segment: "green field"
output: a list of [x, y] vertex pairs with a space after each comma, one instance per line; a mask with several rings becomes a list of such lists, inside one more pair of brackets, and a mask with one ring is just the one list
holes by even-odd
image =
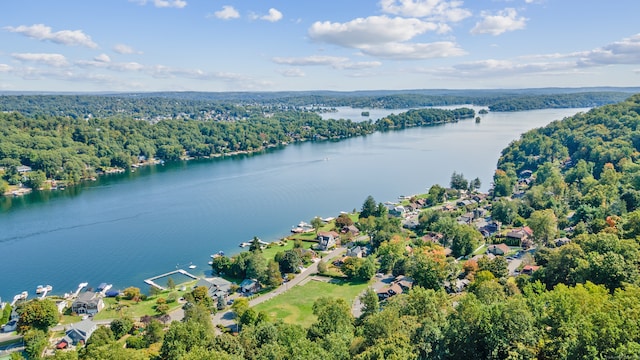
[[[290, 240], [282, 245], [272, 245], [268, 247], [263, 250], [263, 255], [267, 261], [273, 260], [278, 252], [282, 252], [293, 249], [294, 245], [294, 240]], [[309, 249], [315, 243], [303, 241], [303, 249]]]
[[282, 321], [286, 323], [298, 324], [308, 328], [316, 319], [312, 312], [313, 303], [319, 298], [325, 296], [329, 296], [335, 298], [344, 298], [350, 305], [361, 292], [367, 288], [368, 283], [352, 283], [338, 280], [338, 282], [332, 283], [317, 281], [310, 281], [304, 285], [295, 287], [287, 292], [254, 307], [254, 310], [264, 312], [274, 321]]

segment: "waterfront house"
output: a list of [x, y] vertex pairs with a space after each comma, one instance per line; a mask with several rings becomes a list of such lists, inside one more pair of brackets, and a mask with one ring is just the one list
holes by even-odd
[[245, 279], [240, 283], [240, 288], [241, 292], [246, 293], [252, 293], [256, 292], [260, 290], [260, 286], [257, 280], [255, 279]]
[[92, 315], [97, 313], [104, 308], [104, 303], [101, 296], [97, 292], [87, 291], [80, 294], [77, 299], [73, 302], [72, 307], [72, 312], [79, 314], [88, 314]]
[[21, 165], [16, 168], [16, 171], [20, 174], [22, 174], [33, 171], [32, 170], [32, 168], [28, 166]]
[[[231, 286], [231, 282], [219, 277], [215, 277], [208, 279], [199, 279], [195, 285], [194, 289], [201, 286], [207, 288], [208, 295], [215, 301], [223, 303], [227, 303], [227, 297], [230, 292]], [[218, 300], [220, 298], [223, 300]]]
[[325, 251], [335, 247], [339, 239], [339, 234], [333, 230], [328, 232], [319, 232], [317, 237], [319, 249]]
[[97, 328], [97, 324], [91, 320], [87, 319], [82, 321], [78, 323], [71, 324], [65, 333], [65, 337], [60, 341], [56, 347], [59, 349], [62, 349], [72, 345], [76, 346], [80, 344], [85, 344], [90, 337]]

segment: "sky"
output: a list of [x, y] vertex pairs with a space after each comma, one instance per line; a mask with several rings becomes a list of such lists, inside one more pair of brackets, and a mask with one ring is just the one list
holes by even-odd
[[113, 91], [137, 92], [158, 91], [255, 91], [449, 89], [503, 89], [551, 87], [636, 86], [640, 84], [640, 1], [634, 0], [340, 0], [3, 0], [0, 4], [0, 91], [92, 92]]

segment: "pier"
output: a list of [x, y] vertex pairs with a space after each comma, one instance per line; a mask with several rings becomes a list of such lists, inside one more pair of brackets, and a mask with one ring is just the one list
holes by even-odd
[[166, 290], [166, 288], [156, 283], [155, 284], [155, 280], [172, 275], [178, 273], [197, 280], [199, 278], [192, 274], [191, 274], [186, 271], [182, 269], [178, 269], [147, 279], [145, 279], [144, 282], [149, 285], [157, 288], [161, 290]]

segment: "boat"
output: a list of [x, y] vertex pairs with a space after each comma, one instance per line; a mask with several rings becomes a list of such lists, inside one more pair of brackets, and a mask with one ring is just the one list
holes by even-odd
[[190, 269], [195, 269], [197, 266], [193, 264], [188, 267]]
[[213, 265], [213, 261], [209, 261], [208, 264], [209, 265]]
[[107, 286], [107, 284], [103, 282], [104, 283], [100, 283], [100, 285], [96, 288], [97, 292], [100, 292], [104, 290]]
[[41, 286], [43, 285], [38, 285], [36, 290], [36, 294], [40, 294], [45, 293], [52, 291], [52, 287], [51, 285]]

